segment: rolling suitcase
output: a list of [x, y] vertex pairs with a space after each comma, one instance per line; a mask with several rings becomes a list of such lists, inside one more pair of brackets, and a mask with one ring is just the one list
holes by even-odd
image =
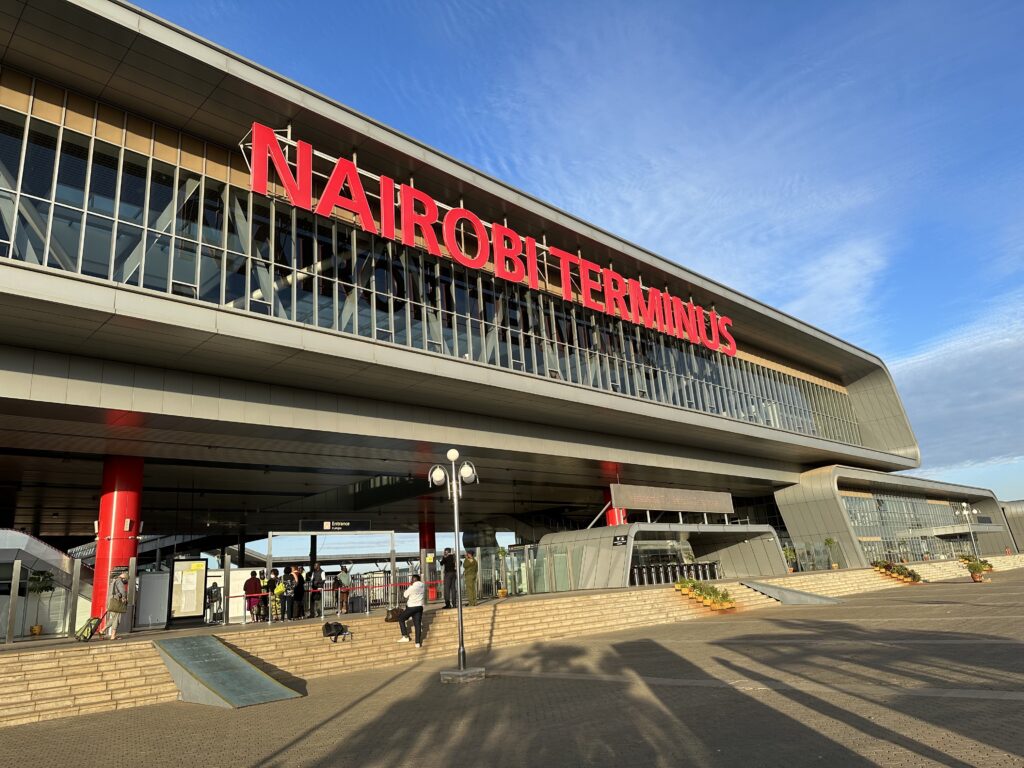
[[352, 595], [349, 599], [349, 603], [348, 607], [349, 613], [364, 613], [366, 608], [365, 601], [365, 597], [358, 595]]
[[98, 618], [94, 617], [89, 618], [75, 633], [75, 639], [84, 642], [88, 642], [97, 632], [107, 617], [107, 613], [103, 617]]

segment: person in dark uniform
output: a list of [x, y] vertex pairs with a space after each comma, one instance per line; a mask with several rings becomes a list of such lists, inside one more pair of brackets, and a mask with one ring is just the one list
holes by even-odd
[[444, 608], [449, 609], [455, 607], [457, 600], [457, 591], [458, 565], [455, 556], [452, 552], [451, 548], [445, 548], [444, 553], [440, 561], [443, 575], [443, 590], [445, 603]]

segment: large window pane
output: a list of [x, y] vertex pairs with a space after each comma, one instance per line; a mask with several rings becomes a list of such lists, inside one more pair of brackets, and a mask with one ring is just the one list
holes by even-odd
[[251, 237], [252, 241], [251, 254], [264, 259], [270, 259], [270, 208], [268, 203], [254, 198], [252, 205], [252, 232]]
[[284, 319], [294, 319], [292, 311], [293, 306], [292, 299], [292, 294], [294, 278], [294, 274], [290, 267], [274, 265], [274, 316]]
[[82, 260], [82, 274], [104, 278], [108, 278], [109, 274], [112, 233], [113, 226], [111, 220], [90, 214], [87, 218], [84, 238]]
[[184, 170], [179, 170], [177, 206], [177, 221], [176, 228], [177, 234], [192, 239], [198, 239], [198, 230], [200, 187], [199, 177]]
[[77, 271], [78, 254], [81, 235], [83, 215], [81, 211], [61, 206], [55, 206], [50, 239], [48, 262], [49, 266], [73, 272]]
[[84, 207], [85, 192], [88, 162], [89, 138], [84, 135], [65, 130], [62, 139], [59, 162], [56, 195], [57, 202], [80, 208]]
[[97, 141], [94, 144], [89, 185], [89, 192], [88, 209], [92, 212], [113, 216], [115, 212], [115, 202], [117, 183], [118, 149], [112, 145]]
[[297, 268], [304, 270], [312, 271], [316, 259], [314, 247], [314, 221], [312, 215], [301, 211], [296, 211], [296, 250]]
[[224, 304], [240, 309], [245, 309], [246, 285], [246, 273], [248, 266], [246, 257], [238, 254], [228, 253], [226, 272]]
[[11, 189], [16, 189], [17, 174], [20, 161], [24, 135], [24, 116], [5, 109], [0, 109], [0, 187]]
[[13, 257], [29, 263], [41, 265], [45, 263], [43, 249], [44, 245], [47, 219], [50, 205], [47, 203], [22, 197], [19, 207], [17, 230], [13, 250]]
[[276, 264], [292, 265], [294, 257], [293, 250], [292, 223], [292, 208], [279, 203], [274, 206], [274, 260]]
[[197, 264], [196, 243], [178, 239], [174, 248], [172, 294], [194, 298], [197, 298]]
[[145, 256], [144, 277], [144, 287], [156, 291], [166, 292], [168, 285], [168, 275], [170, 256], [170, 238], [166, 236], [155, 237], [150, 233], [147, 237], [148, 245]]
[[[14, 198], [12, 193], [0, 192], [0, 242], [9, 243], [14, 227]], [[8, 255], [8, 251], [5, 246], [3, 256]]]
[[251, 259], [249, 284], [250, 298], [249, 307], [251, 311], [261, 314], [269, 315], [274, 293], [270, 263], [255, 259]]
[[147, 173], [147, 159], [141, 155], [126, 151], [123, 158], [119, 210], [119, 216], [121, 220], [139, 224], [143, 222]]
[[22, 192], [41, 197], [49, 198], [53, 177], [56, 153], [57, 127], [33, 120], [29, 132], [22, 184]]
[[295, 275], [296, 284], [295, 297], [296, 304], [295, 311], [295, 319], [300, 323], [310, 324], [314, 323], [316, 298], [315, 293], [315, 279], [312, 274], [298, 271]]
[[224, 234], [225, 212], [224, 207], [225, 185], [219, 182], [206, 179], [203, 203], [202, 230], [203, 242], [210, 245], [222, 246]]
[[219, 304], [221, 300], [220, 294], [223, 251], [203, 245], [201, 249], [200, 270], [198, 292], [198, 299]]
[[113, 278], [116, 282], [134, 285], [138, 285], [143, 258], [143, 232], [141, 228], [122, 223], [118, 225], [114, 249], [114, 271]]
[[169, 232], [173, 219], [173, 210], [174, 168], [164, 163], [153, 160], [150, 182], [148, 225], [152, 228], [162, 232]]
[[249, 253], [248, 200], [248, 193], [232, 186], [229, 191], [227, 225], [227, 246], [229, 250], [244, 253]]

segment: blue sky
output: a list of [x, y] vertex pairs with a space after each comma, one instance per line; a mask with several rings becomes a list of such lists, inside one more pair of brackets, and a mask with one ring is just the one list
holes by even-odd
[[993, 488], [1003, 499], [1024, 498], [1024, 105], [1024, 5], [1018, 2], [623, 2], [379, 2], [369, 3], [146, 0], [144, 7], [559, 207], [884, 357], [894, 374], [923, 450], [923, 476]]

